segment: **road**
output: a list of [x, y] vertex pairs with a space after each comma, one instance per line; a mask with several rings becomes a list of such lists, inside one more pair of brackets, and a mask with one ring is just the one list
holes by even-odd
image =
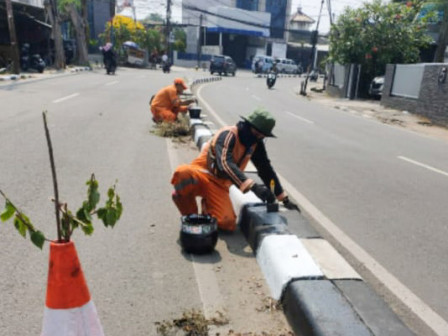
[[[48, 109], [61, 195], [75, 211], [82, 201], [85, 191], [84, 183], [93, 171], [104, 190], [118, 178], [118, 191], [124, 203], [124, 216], [113, 231], [98, 225], [92, 238], [76, 233], [74, 238], [92, 295], [107, 335], [155, 335], [155, 323], [179, 317], [186, 309], [202, 309], [209, 315], [222, 310], [230, 321], [222, 330], [254, 332], [288, 329], [280, 313], [264, 309], [268, 291], [252, 255], [240, 234], [221, 236], [216, 253], [211, 259], [193, 259], [182, 254], [177, 243], [179, 216], [170, 199], [171, 189], [169, 182], [172, 171], [177, 164], [191, 160], [198, 152], [193, 145], [172, 142], [150, 134], [152, 125], [148, 111], [148, 101], [151, 94], [177, 76], [193, 79], [208, 74], [200, 72], [174, 70], [171, 74], [135, 69], [122, 69], [114, 77], [95, 72], [12, 86], [0, 86], [0, 96], [6, 107], [0, 115], [0, 187], [49, 236], [56, 234], [52, 204], [49, 200], [53, 192], [41, 112]], [[447, 141], [421, 135], [317, 104], [295, 93], [300, 84], [298, 78], [279, 78], [273, 90], [267, 90], [264, 80], [239, 71], [236, 76], [202, 86], [198, 92], [205, 108], [204, 112], [215, 128], [235, 122], [259, 105], [267, 108], [278, 118], [274, 132], [279, 138], [266, 141], [271, 160], [291, 195], [299, 201], [304, 212], [366, 279], [383, 294], [405, 321], [421, 334], [428, 335], [426, 328], [414, 318], [415, 314], [435, 328], [444, 328], [448, 319], [448, 285], [445, 280], [448, 275], [446, 238], [448, 213], [444, 207], [448, 194], [448, 157], [446, 153]], [[48, 249], [40, 251], [18, 235], [10, 225], [0, 226], [2, 262], [0, 268], [0, 335], [37, 335], [40, 330], [45, 295]]]
[[[116, 76], [106, 76], [103, 70], [13, 85], [0, 85], [0, 96], [3, 106], [0, 118], [0, 187], [49, 239], [56, 239], [54, 209], [50, 199], [54, 195], [41, 111], [47, 110], [55, 157], [60, 197], [73, 212], [79, 208], [86, 194], [85, 183], [94, 172], [103, 197], [107, 187], [117, 181], [117, 191], [123, 202], [124, 214], [114, 229], [106, 229], [97, 222], [93, 236], [87, 237], [76, 231], [73, 237], [89, 288], [106, 336], [130, 335], [137, 336], [156, 335], [157, 322], [164, 326], [194, 309], [204, 311], [207, 318], [219, 316], [224, 325], [210, 327], [225, 336], [230, 329], [239, 332], [269, 332], [275, 336], [288, 332], [289, 328], [282, 313], [269, 301], [269, 291], [252, 253], [241, 234], [222, 235], [217, 246], [217, 253], [204, 257], [193, 257], [183, 254], [178, 243], [180, 217], [171, 200], [172, 187], [169, 183], [173, 169], [180, 163], [189, 162], [198, 152], [191, 144], [175, 143], [150, 133], [152, 126], [148, 106], [149, 97], [161, 86], [171, 84], [175, 76], [198, 76], [203, 74], [180, 72], [168, 74], [149, 70], [119, 69]], [[10, 222], [0, 225], [0, 293], [0, 335], [16, 336], [39, 335], [42, 326], [48, 266], [48, 245], [41, 251], [18, 234]]]
[[[264, 106], [276, 116], [277, 124], [274, 133], [278, 135], [278, 139], [269, 139], [267, 145], [273, 163], [297, 197], [304, 203], [311, 216], [325, 223], [315, 223], [340, 249], [368, 279], [376, 283], [376, 287], [389, 297], [390, 302], [400, 310], [401, 300], [415, 313], [440, 332], [448, 330], [448, 303], [444, 298], [448, 293], [448, 267], [444, 260], [448, 252], [446, 243], [448, 214], [445, 204], [448, 197], [448, 168], [447, 141], [422, 135], [321, 105], [297, 95], [299, 85], [296, 79], [280, 78], [273, 90], [267, 90], [264, 79], [255, 80], [250, 74], [246, 78], [241, 75], [202, 88], [200, 93], [224, 123], [231, 123], [258, 106]], [[414, 315], [404, 309], [401, 313], [408, 324], [416, 324]]]

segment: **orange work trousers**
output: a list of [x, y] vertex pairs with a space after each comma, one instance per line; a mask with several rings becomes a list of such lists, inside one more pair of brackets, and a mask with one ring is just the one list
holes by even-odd
[[223, 230], [234, 231], [236, 227], [236, 218], [230, 198], [229, 193], [229, 181], [216, 177], [200, 166], [194, 165], [180, 165], [174, 172], [171, 182], [175, 190], [172, 196], [174, 202], [182, 215], [198, 214], [198, 209], [196, 197], [202, 197], [201, 203], [203, 207], [202, 212], [210, 215], [216, 218], [219, 228]]
[[185, 106], [179, 106], [181, 107], [173, 108], [172, 110], [168, 108], [158, 107], [151, 107], [151, 111], [153, 115], [154, 121], [158, 122], [162, 122], [164, 121], [169, 122], [173, 122], [177, 120], [178, 112], [185, 113], [189, 107]]

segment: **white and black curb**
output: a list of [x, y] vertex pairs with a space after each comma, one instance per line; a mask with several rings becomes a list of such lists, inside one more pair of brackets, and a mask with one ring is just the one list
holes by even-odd
[[[281, 204], [278, 212], [267, 212], [266, 206], [251, 192], [243, 194], [235, 186], [231, 186], [229, 191], [234, 210], [238, 217], [238, 224], [252, 249], [262, 272], [270, 289], [272, 297], [282, 303], [285, 316], [295, 333], [302, 336], [314, 335], [319, 336], [402, 336], [415, 335], [398, 317], [384, 301], [369, 286], [338, 252], [319, 234], [300, 212], [287, 210]], [[199, 151], [214, 134], [209, 127], [199, 119], [191, 119], [192, 136]], [[262, 183], [255, 171], [250, 164], [245, 172], [255, 181]], [[204, 80], [195, 84], [208, 82]]]
[[[294, 78], [301, 77], [301, 75], [299, 74], [288, 74], [278, 73], [277, 76], [277, 78]], [[254, 77], [259, 78], [267, 78], [268, 74], [267, 73], [263, 73], [261, 74], [255, 74]]]
[[83, 66], [81, 67], [77, 67], [69, 68], [64, 72], [46, 73], [42, 73], [45, 75], [49, 75], [49, 77], [42, 77], [38, 76], [43, 74], [31, 74], [33, 73], [27, 74], [23, 73], [23, 74], [0, 75], [0, 81], [18, 81], [24, 79], [28, 79], [39, 80], [51, 78], [51, 75], [59, 76], [68, 75], [69, 73], [73, 73], [85, 71], [89, 71], [93, 70], [89, 67], [87, 66]]

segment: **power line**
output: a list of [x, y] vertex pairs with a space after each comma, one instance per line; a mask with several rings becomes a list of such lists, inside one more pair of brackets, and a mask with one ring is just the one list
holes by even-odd
[[[250, 21], [238, 19], [228, 16], [216, 13], [213, 13], [209, 11], [193, 6], [187, 5], [188, 6], [184, 6], [184, 8], [189, 10], [207, 14], [213, 16], [240, 23], [259, 28], [270, 29], [271, 27], [264, 24], [252, 22]], [[311, 34], [311, 32], [306, 30], [299, 30], [295, 29], [281, 28], [280, 27], [275, 29], [285, 32], [290, 32], [305, 35], [309, 37]]]

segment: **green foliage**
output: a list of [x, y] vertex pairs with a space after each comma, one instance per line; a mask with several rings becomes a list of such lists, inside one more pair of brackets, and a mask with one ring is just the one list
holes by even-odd
[[149, 52], [156, 50], [160, 51], [162, 47], [162, 35], [159, 30], [155, 29], [148, 29], [146, 30], [137, 32], [134, 41]]
[[[88, 186], [86, 199], [82, 204], [74, 216], [71, 211], [67, 209], [67, 204], [60, 204], [59, 207], [62, 214], [61, 219], [61, 235], [63, 241], [69, 241], [74, 229], [81, 227], [82, 231], [87, 235], [91, 235], [94, 231], [93, 222], [93, 217], [96, 215], [103, 223], [105, 227], [113, 227], [121, 217], [123, 207], [119, 196], [115, 191], [115, 185], [109, 188], [107, 194], [107, 199], [103, 207], [96, 209], [100, 200], [99, 185], [93, 174], [86, 184]], [[0, 220], [3, 222], [13, 219], [13, 223], [19, 234], [25, 238], [28, 232], [32, 243], [41, 249], [46, 239], [44, 234], [40, 231], [36, 230], [27, 216], [21, 211], [8, 199], [4, 193], [0, 191], [1, 195], [6, 199], [5, 207], [0, 215]]]
[[173, 32], [175, 40], [175, 41], [173, 44], [173, 49], [181, 52], [185, 51], [186, 47], [186, 34], [184, 30], [180, 28], [174, 28]]
[[74, 4], [76, 9], [79, 10], [81, 9], [81, 1], [79, 0], [58, 0], [57, 5], [59, 13], [60, 12], [64, 14], [67, 14], [67, 10], [66, 10], [70, 4]]
[[20, 235], [25, 238], [28, 233], [33, 244], [41, 249], [42, 249], [44, 242], [46, 239], [44, 235], [41, 231], [36, 230], [30, 221], [28, 217], [21, 212], [1, 191], [0, 192], [5, 198], [5, 207], [0, 215], [0, 220], [3, 222], [13, 219], [14, 226]]
[[163, 23], [164, 21], [164, 19], [160, 14], [156, 13], [150, 13], [148, 16], [147, 15], [143, 21], [143, 23], [150, 22], [158, 22]]
[[426, 34], [426, 25], [428, 18], [424, 18], [420, 20], [415, 20], [416, 16], [420, 9], [422, 1], [418, 0], [404, 4], [400, 3], [383, 4], [381, 0], [376, 0], [372, 3], [364, 3], [363, 7], [356, 9], [346, 8], [330, 31], [330, 47], [329, 60], [342, 64], [356, 63], [361, 64], [364, 77], [371, 78], [377, 75], [384, 74], [387, 63], [413, 63], [419, 61], [420, 49], [426, 47], [432, 39]]
[[110, 24], [106, 24], [105, 32], [99, 35], [100, 40], [104, 42], [108, 41], [113, 40], [116, 47], [116, 50], [119, 54], [119, 56], [123, 56], [123, 51], [120, 47], [124, 42], [129, 41], [133, 41], [137, 43], [141, 48], [146, 50], [150, 53], [155, 50], [159, 51], [163, 49], [162, 48], [163, 37], [161, 33], [158, 28], [150, 29], [130, 29], [125, 25], [120, 25], [116, 27], [112, 27]]

